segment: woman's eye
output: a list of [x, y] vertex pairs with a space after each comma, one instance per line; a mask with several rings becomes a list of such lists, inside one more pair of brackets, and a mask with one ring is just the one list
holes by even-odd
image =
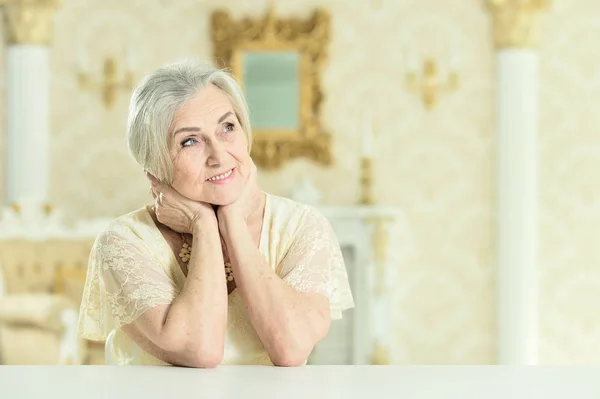
[[229, 133], [229, 132], [233, 131], [235, 127], [234, 124], [230, 123], [226, 123], [225, 126], [225, 132]]
[[181, 144], [182, 147], [186, 147], [194, 145], [198, 142], [197, 141], [195, 138], [189, 138], [185, 140], [181, 143]]

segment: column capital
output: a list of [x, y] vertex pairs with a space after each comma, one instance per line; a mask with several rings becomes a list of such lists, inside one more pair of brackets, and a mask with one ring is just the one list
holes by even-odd
[[52, 38], [52, 19], [54, 11], [61, 5], [62, 0], [0, 0], [0, 7], [4, 9], [4, 15], [5, 33], [8, 45], [23, 44], [49, 45]]
[[497, 49], [510, 48], [528, 48], [537, 47], [539, 43], [539, 14], [548, 9], [552, 0], [485, 0], [493, 18], [493, 32], [495, 45]]

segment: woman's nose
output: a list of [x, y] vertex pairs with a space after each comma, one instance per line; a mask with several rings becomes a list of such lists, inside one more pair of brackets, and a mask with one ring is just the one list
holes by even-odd
[[225, 152], [224, 146], [220, 143], [216, 141], [212, 141], [208, 146], [208, 150], [207, 165], [213, 167], [219, 167], [222, 163]]

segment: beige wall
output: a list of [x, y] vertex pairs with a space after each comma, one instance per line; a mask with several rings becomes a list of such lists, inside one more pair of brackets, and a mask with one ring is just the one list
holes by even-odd
[[[6, 131], [5, 118], [6, 111], [5, 92], [5, 82], [6, 78], [5, 74], [6, 48], [5, 40], [0, 40], [0, 202], [4, 203], [4, 185], [6, 169], [5, 160], [5, 143], [4, 132]], [[4, 18], [0, 18], [0, 24], [1, 32], [5, 32], [4, 23]]]
[[[334, 18], [329, 62], [324, 72], [324, 121], [334, 138], [335, 164], [327, 170], [305, 161], [295, 161], [276, 173], [260, 173], [262, 187], [275, 194], [287, 195], [298, 178], [307, 172], [330, 204], [353, 204], [358, 198], [358, 163], [360, 136], [366, 110], [373, 112], [378, 136], [375, 188], [378, 203], [398, 205], [406, 212], [413, 234], [412, 262], [400, 271], [395, 309], [396, 357], [403, 363], [490, 363], [494, 361], [494, 247], [493, 126], [494, 59], [489, 17], [481, 0], [446, 0], [358, 1], [332, 0], [328, 1], [279, 2], [279, 13], [305, 15], [312, 6], [325, 3]], [[595, 316], [590, 301], [598, 298], [600, 249], [595, 245], [600, 215], [600, 137], [598, 130], [598, 113], [593, 107], [600, 79], [594, 63], [600, 54], [594, 40], [600, 28], [576, 28], [574, 20], [588, 21], [600, 8], [596, 0], [578, 0], [568, 9], [561, 3], [546, 20], [542, 53], [542, 97], [541, 162], [543, 306], [542, 321], [542, 357], [544, 361], [581, 362], [600, 358], [585, 347], [586, 343], [599, 350], [600, 319]], [[129, 92], [123, 92], [113, 110], [104, 109], [97, 94], [79, 91], [75, 75], [79, 48], [85, 47], [92, 72], [99, 77], [103, 57], [116, 54], [122, 60], [130, 37], [138, 76], [181, 56], [211, 57], [208, 24], [210, 9], [224, 2], [187, 0], [102, 1], [66, 0], [55, 18], [55, 37], [52, 56], [52, 202], [79, 217], [118, 215], [134, 209], [148, 201], [147, 184], [138, 165], [129, 159], [123, 142]], [[406, 49], [420, 59], [429, 55], [446, 64], [458, 54], [463, 87], [456, 93], [442, 95], [438, 108], [426, 112], [418, 98], [403, 88]], [[265, 0], [238, 0], [226, 2], [235, 15], [257, 14], [264, 10]], [[559, 42], [563, 37], [586, 47]]]
[[[492, 361], [493, 336], [492, 329], [492, 226], [491, 158], [492, 60], [488, 16], [476, 1], [384, 1], [378, 12], [366, 1], [328, 1], [333, 20], [330, 60], [322, 76], [325, 93], [324, 121], [334, 137], [335, 166], [324, 169], [305, 161], [293, 162], [277, 173], [262, 173], [259, 180], [267, 191], [286, 196], [301, 175], [308, 172], [329, 204], [352, 204], [358, 199], [358, 160], [361, 131], [366, 110], [373, 112], [378, 136], [375, 189], [377, 202], [402, 206], [406, 212], [413, 230], [417, 249], [409, 270], [401, 270], [397, 306], [398, 357], [408, 363], [463, 363]], [[52, 201], [72, 209], [78, 216], [118, 215], [140, 206], [148, 200], [147, 185], [138, 166], [128, 159], [123, 139], [128, 100], [124, 92], [114, 110], [107, 111], [99, 104], [98, 95], [79, 91], [74, 75], [78, 48], [92, 26], [98, 27], [87, 43], [90, 61], [98, 75], [102, 57], [124, 50], [124, 38], [139, 36], [134, 48], [139, 74], [182, 56], [211, 57], [208, 19], [212, 6], [210, 2], [184, 1], [171, 2], [145, 1], [145, 8], [136, 7], [142, 2], [104, 1], [87, 8], [82, 1], [67, 0], [56, 18], [56, 38], [54, 48]], [[454, 52], [460, 55], [465, 87], [456, 94], [442, 96], [439, 108], [426, 113], [417, 97], [403, 89], [404, 51], [405, 46], [419, 59], [429, 54], [447, 64]], [[235, 15], [260, 14], [267, 2], [242, 0], [226, 2]], [[304, 15], [319, 1], [304, 2], [280, 2], [279, 13]]]
[[542, 362], [551, 363], [597, 363], [600, 359], [600, 314], [597, 309], [600, 302], [600, 71], [600, 49], [597, 39], [600, 35], [600, 2], [593, 0], [572, 1], [558, 1], [545, 20], [540, 69], [542, 83], [540, 92], [541, 106], [540, 152], [541, 236], [540, 260], [542, 289], [540, 303], [543, 310], [540, 321], [542, 334], [541, 351]]

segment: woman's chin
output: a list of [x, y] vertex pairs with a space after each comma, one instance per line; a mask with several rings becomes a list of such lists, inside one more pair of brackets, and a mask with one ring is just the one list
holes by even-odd
[[241, 193], [219, 193], [219, 195], [210, 195], [205, 199], [200, 201], [208, 203], [214, 205], [219, 206], [223, 206], [228, 205], [236, 201], [239, 197]]

